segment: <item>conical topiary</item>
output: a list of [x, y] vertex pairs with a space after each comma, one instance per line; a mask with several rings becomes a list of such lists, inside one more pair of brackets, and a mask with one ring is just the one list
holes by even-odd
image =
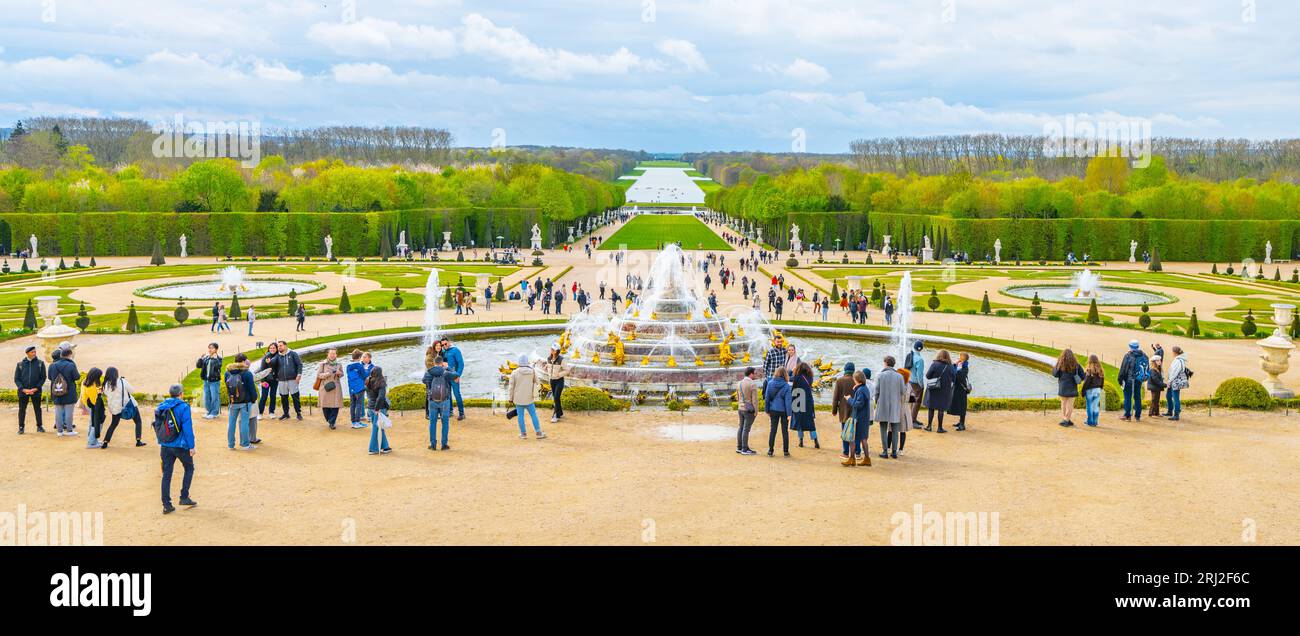
[[57, 270], [62, 271], [68, 269], [64, 258], [61, 255], [57, 266]]
[[442, 300], [442, 308], [453, 308], [454, 304], [454, 301], [451, 289], [450, 287], [444, 289], [444, 296]]
[[95, 258], [92, 254], [89, 264], [90, 267], [97, 267], [97, 263]]
[[1091, 299], [1086, 321], [1093, 324], [1100, 323], [1100, 318], [1097, 303], [1095, 298]]
[[505, 299], [504, 287], [501, 281], [498, 281], [495, 292], [494, 296], [494, 300], [500, 302], [504, 301]]
[[[26, 308], [23, 321], [23, 329], [26, 330], [33, 331], [37, 329], [37, 321], [34, 306], [30, 297], [27, 302]], [[24, 260], [24, 266], [27, 264]]]
[[400, 289], [396, 288], [394, 290], [394, 296], [391, 301], [391, 304], [394, 309], [400, 309], [404, 303], [404, 300], [401, 295]]
[[1035, 292], [1031, 303], [1030, 312], [1033, 317], [1038, 318], [1042, 315], [1042, 306], [1037, 292]]
[[232, 301], [228, 312], [228, 316], [230, 319], [237, 320], [242, 318], [242, 311], [240, 307], [238, 294], [232, 294]]
[[981, 308], [980, 310], [982, 314], [987, 315], [991, 314], [992, 311], [987, 291], [986, 293], [985, 291], [981, 302]]
[[88, 328], [90, 321], [84, 302], [81, 302], [79, 308], [77, 317], [74, 324], [81, 330], [84, 331]]
[[830, 297], [831, 302], [838, 303], [840, 294], [839, 293], [837, 281], [833, 281]]
[[1249, 310], [1240, 327], [1240, 330], [1243, 335], [1247, 337], [1251, 337], [1255, 335], [1258, 329], [1253, 316], [1253, 310]]
[[20, 272], [27, 273], [31, 271], [28, 263], [26, 259], [24, 259], [21, 265]]
[[927, 306], [932, 312], [938, 309], [940, 305], [940, 300], [937, 294], [937, 289], [934, 287], [932, 287], [931, 293], [927, 301]]
[[1190, 317], [1188, 328], [1188, 334], [1193, 337], [1199, 336], [1200, 334], [1199, 323], [1196, 310], [1194, 307]]
[[342, 294], [339, 303], [339, 311], [343, 313], [348, 313], [352, 311], [352, 308], [348, 294], [345, 285], [342, 290]]
[[160, 266], [165, 264], [165, 259], [162, 246], [160, 240], [156, 239], [150, 263], [151, 265]]
[[1211, 274], [1218, 274], [1217, 263], [1213, 264], [1212, 265]]
[[133, 333], [138, 333], [140, 330], [139, 320], [134, 302], [132, 301], [130, 305], [127, 320], [125, 327], [126, 331]]
[[1145, 302], [1141, 307], [1141, 315], [1139, 316], [1138, 323], [1143, 329], [1149, 328], [1151, 324], [1151, 318], [1149, 314], [1149, 307]]
[[292, 316], [296, 314], [298, 305], [296, 289], [291, 289], [288, 295], [289, 298], [288, 303], [288, 315]]
[[1149, 266], [1149, 270], [1153, 272], [1158, 272], [1162, 271], [1162, 267], [1159, 255], [1158, 248], [1153, 246], [1152, 251], [1151, 260]]

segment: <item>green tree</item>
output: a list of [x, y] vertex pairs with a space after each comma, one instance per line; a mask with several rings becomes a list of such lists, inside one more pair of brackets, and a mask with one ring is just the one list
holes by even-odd
[[232, 301], [228, 313], [228, 317], [233, 320], [241, 319], [242, 315], [242, 311], [239, 302], [239, 298], [237, 293], [232, 293]]
[[1257, 332], [1257, 326], [1253, 314], [1253, 310], [1249, 310], [1240, 327], [1240, 330], [1243, 335], [1247, 337], [1253, 337]]
[[927, 300], [927, 306], [932, 312], [938, 309], [940, 305], [940, 300], [937, 294], [937, 289], [933, 286], [929, 297]]
[[985, 291], [981, 302], [981, 308], [980, 310], [982, 314], [987, 315], [991, 314], [992, 311], [987, 291], [986, 293]]
[[1190, 318], [1188, 328], [1188, 334], [1193, 337], [1200, 336], [1200, 331], [1196, 308], [1193, 308]]
[[[25, 310], [23, 322], [23, 330], [34, 331], [37, 329], [37, 320], [33, 303], [29, 297]], [[24, 260], [24, 266], [27, 264]]]
[[140, 325], [139, 320], [134, 302], [132, 301], [130, 305], [127, 320], [125, 327], [126, 331], [133, 333], [138, 333], [140, 330]]
[[1039, 318], [1042, 313], [1042, 305], [1038, 294], [1036, 291], [1031, 302], [1030, 312], [1035, 318]]
[[394, 297], [390, 300], [391, 304], [394, 309], [400, 309], [404, 303], [404, 300], [399, 289], [395, 287], [394, 292]]
[[291, 289], [288, 295], [288, 315], [293, 316], [297, 313], [298, 302], [297, 299], [297, 290]]
[[839, 293], [837, 281], [833, 280], [832, 288], [830, 298], [831, 302], [836, 303], [839, 301]]
[[179, 325], [183, 325], [189, 320], [189, 312], [185, 305], [183, 298], [179, 299], [176, 307], [173, 313], [174, 318]]
[[1096, 298], [1093, 298], [1090, 302], [1090, 304], [1087, 316], [1087, 322], [1090, 323], [1095, 324], [1100, 322], [1100, 318], [1097, 305]]
[[1162, 267], [1159, 252], [1159, 248], [1153, 246], [1152, 250], [1151, 259], [1148, 269], [1153, 272], [1162, 272]]
[[494, 301], [501, 302], [505, 301], [505, 294], [502, 282], [498, 280], [494, 296]]
[[1213, 264], [1212, 265], [1211, 274], [1216, 275], [1219, 273], [1217, 267], [1217, 263]]
[[1141, 314], [1138, 320], [1139, 325], [1144, 329], [1149, 328], [1152, 322], [1149, 313], [1149, 307], [1145, 302], [1141, 307]]
[[246, 184], [237, 163], [231, 159], [224, 158], [195, 162], [174, 179], [177, 192], [183, 200], [193, 203], [200, 211], [217, 212], [239, 211], [252, 209], [256, 195]]
[[90, 326], [90, 320], [84, 302], [81, 302], [79, 306], [78, 315], [75, 321], [77, 328], [84, 331]]
[[450, 309], [454, 307], [454, 301], [451, 288], [449, 287], [444, 289], [444, 296], [442, 300], [442, 307]]
[[351, 313], [352, 308], [348, 294], [345, 285], [342, 290], [342, 295], [339, 302], [339, 311], [343, 313]]
[[166, 261], [163, 252], [163, 250], [160, 239], [156, 239], [154, 244], [152, 256], [150, 261], [151, 265], [158, 266], [164, 265]]

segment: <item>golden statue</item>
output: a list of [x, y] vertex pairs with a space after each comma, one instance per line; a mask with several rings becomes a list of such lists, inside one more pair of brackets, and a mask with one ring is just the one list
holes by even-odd
[[613, 360], [615, 365], [621, 366], [625, 363], [626, 357], [624, 348], [624, 344], [616, 339], [614, 345]]
[[696, 354], [694, 361], [695, 366], [700, 367], [704, 364], [700, 356]]
[[735, 356], [732, 352], [729, 343], [730, 338], [728, 338], [723, 340], [719, 347], [719, 361], [721, 365], [725, 367], [729, 366], [735, 362]]
[[591, 363], [596, 365], [600, 364], [600, 355], [599, 351], [593, 353]]
[[670, 368], [675, 368], [677, 365], [674, 355], [669, 355], [666, 362], [666, 366]]
[[650, 359], [648, 355], [643, 355], [641, 362], [640, 361], [641, 366], [648, 366], [650, 363]]

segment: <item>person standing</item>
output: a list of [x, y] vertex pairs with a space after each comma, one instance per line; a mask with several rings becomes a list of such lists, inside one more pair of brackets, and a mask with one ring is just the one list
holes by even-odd
[[768, 457], [773, 457], [776, 434], [779, 426], [782, 437], [784, 456], [789, 457], [789, 420], [792, 414], [791, 386], [787, 381], [787, 369], [783, 366], [776, 369], [775, 375], [767, 381], [764, 391], [765, 408], [770, 418]]
[[369, 361], [365, 354], [359, 349], [354, 349], [351, 354], [351, 361], [346, 369], [351, 423], [351, 428], [356, 429], [365, 428], [364, 420], [366, 416], [366, 408], [365, 404], [366, 398], [365, 381], [370, 369]]
[[754, 380], [755, 368], [751, 366], [746, 368], [743, 376], [737, 386], [738, 413], [737, 454], [749, 456], [757, 454], [749, 447], [749, 437], [757, 412], [757, 397], [758, 393], [757, 384]]
[[786, 350], [780, 338], [773, 338], [772, 345], [765, 354], [763, 363], [764, 375], [763, 389], [765, 392], [766, 384], [775, 376], [777, 369], [786, 367], [787, 357]]
[[250, 305], [246, 313], [248, 328], [248, 336], [253, 336], [254, 326], [256, 319], [254, 306]]
[[1100, 406], [1104, 385], [1104, 372], [1098, 355], [1091, 354], [1084, 371], [1084, 379], [1081, 389], [1085, 399], [1085, 422], [1088, 426], [1095, 427], [1099, 425]]
[[300, 382], [303, 365], [299, 354], [295, 351], [291, 351], [286, 341], [280, 340], [278, 344], [277, 373], [277, 392], [280, 398], [282, 416], [278, 419], [283, 420], [289, 419], [289, 405], [291, 397], [297, 421], [302, 421], [300, 397]]
[[1146, 355], [1141, 349], [1138, 341], [1132, 340], [1129, 344], [1129, 350], [1125, 355], [1121, 363], [1117, 378], [1123, 392], [1123, 410], [1124, 414], [1121, 420], [1128, 421], [1135, 419], [1140, 422], [1142, 411], [1142, 399], [1143, 385], [1149, 374], [1149, 361]]
[[813, 373], [810, 366], [805, 362], [799, 362], [794, 373], [791, 394], [792, 429], [797, 432], [798, 442], [799, 447], [804, 447], [804, 432], [808, 431], [816, 449], [821, 449], [815, 423], [815, 399], [812, 391]]
[[938, 433], [944, 433], [948, 432], [943, 428], [943, 421], [945, 413], [951, 404], [954, 390], [955, 372], [948, 350], [940, 350], [931, 364], [925, 375], [927, 381], [925, 399], [927, 410], [927, 420], [926, 431], [931, 431], [935, 414], [938, 413]]
[[73, 418], [76, 405], [78, 401], [78, 384], [81, 379], [81, 375], [74, 362], [73, 345], [61, 346], [52, 353], [53, 359], [47, 372], [51, 387], [51, 396], [55, 411], [55, 427], [58, 436], [76, 436]]
[[465, 362], [462, 352], [452, 343], [448, 337], [444, 336], [441, 339], [441, 355], [447, 364], [448, 370], [452, 372], [451, 389], [458, 412], [457, 421], [463, 421], [465, 417], [464, 401], [462, 396], [460, 380], [465, 368]]
[[381, 368], [377, 366], [372, 366], [368, 374], [365, 382], [371, 427], [369, 450], [369, 455], [384, 454], [389, 454], [392, 450], [384, 430], [389, 406], [387, 395], [387, 383]]
[[327, 358], [318, 366], [317, 373], [314, 383], [318, 396], [318, 403], [330, 430], [335, 430], [339, 411], [343, 404], [343, 380], [346, 374], [344, 367], [339, 361], [337, 355], [337, 349], [332, 348], [327, 351]]
[[196, 361], [195, 368], [199, 369], [200, 378], [203, 383], [203, 392], [205, 412], [203, 417], [208, 420], [218, 417], [220, 410], [220, 394], [223, 358], [218, 352], [219, 348], [218, 343], [213, 342], [208, 345], [206, 354], [202, 356]]
[[428, 450], [438, 450], [439, 446], [436, 425], [441, 419], [441, 450], [449, 450], [448, 440], [450, 415], [452, 407], [452, 387], [458, 374], [449, 370], [445, 357], [437, 356], [425, 373], [422, 380], [426, 390], [429, 438]]
[[1159, 417], [1161, 396], [1167, 385], [1163, 373], [1162, 356], [1156, 355], [1150, 358], [1149, 376], [1146, 382], [1146, 388], [1150, 395], [1150, 403], [1148, 412], [1148, 416], [1153, 417]]
[[104, 397], [106, 410], [112, 417], [100, 448], [107, 449], [117, 426], [121, 420], [132, 420], [135, 425], [135, 447], [142, 447], [146, 445], [142, 440], [142, 421], [138, 405], [133, 396], [134, 387], [121, 375], [116, 367], [107, 367], [104, 376]]
[[892, 319], [895, 309], [893, 301], [886, 293], [883, 310], [885, 315], [885, 322], [887, 326], [892, 326]]
[[[868, 443], [869, 428], [872, 421], [871, 392], [866, 383], [866, 374], [860, 370], [854, 373], [854, 391], [849, 403], [852, 414], [854, 433], [851, 444], [847, 444], [846, 457], [840, 464], [847, 467], [856, 465], [871, 466]], [[855, 460], [855, 454], [860, 454], [860, 460]]]
[[278, 343], [272, 342], [267, 345], [266, 353], [261, 358], [259, 370], [255, 377], [260, 381], [261, 394], [259, 400], [259, 417], [268, 411], [269, 405], [269, 415], [274, 416], [276, 408], [278, 385], [277, 375], [278, 357]]
[[297, 307], [296, 316], [296, 332], [305, 332], [305, 319], [306, 317], [305, 304], [300, 302]]
[[[855, 386], [854, 375], [856, 368], [854, 362], [847, 362], [843, 369], [843, 375], [837, 378], [832, 390], [832, 415], [836, 416], [843, 429], [847, 420], [851, 415], [851, 409], [849, 405]], [[844, 443], [841, 459], [845, 459], [849, 455], [848, 444]]]
[[1175, 357], [1169, 368], [1168, 396], [1167, 400], [1171, 415], [1170, 421], [1179, 421], [1181, 412], [1181, 391], [1189, 388], [1192, 371], [1188, 368], [1185, 353], [1179, 346], [1175, 346], [1171, 348]]
[[1052, 373], [1058, 381], [1058, 397], [1060, 398], [1062, 419], [1059, 424], [1064, 427], [1073, 427], [1072, 417], [1075, 401], [1079, 394], [1078, 389], [1079, 384], [1084, 379], [1085, 375], [1072, 350], [1067, 348], [1059, 356]]
[[531, 417], [537, 439], [543, 439], [547, 436], [542, 430], [536, 413], [535, 400], [537, 389], [536, 373], [530, 365], [529, 355], [525, 354], [519, 357], [516, 369], [511, 372], [507, 389], [507, 395], [510, 402], [514, 405], [520, 431], [520, 439], [527, 439], [527, 433], [524, 420], [524, 416], [527, 412]]
[[213, 333], [217, 332], [220, 321], [221, 306], [219, 302], [214, 302], [211, 312], [212, 314], [212, 323], [209, 331]]
[[14, 376], [14, 381], [18, 399], [18, 435], [24, 434], [27, 408], [31, 405], [38, 433], [44, 433], [42, 406], [42, 390], [48, 376], [45, 362], [37, 355], [37, 346], [31, 345], [25, 348], [24, 358], [17, 363]]
[[874, 418], [880, 425], [882, 448], [879, 457], [897, 459], [901, 440], [906, 434], [904, 428], [905, 416], [908, 412], [907, 399], [910, 394], [909, 384], [906, 378], [894, 368], [896, 361], [893, 356], [886, 356], [883, 361], [884, 368], [875, 380], [875, 402]]
[[553, 344], [547, 360], [547, 373], [553, 404], [553, 412], [550, 422], [555, 423], [564, 416], [562, 401], [562, 396], [565, 386], [565, 378], [568, 374], [569, 370], [564, 363], [564, 359], [559, 350], [559, 344]]
[[181, 397], [184, 389], [180, 384], [174, 384], [169, 389], [169, 397], [155, 409], [155, 428], [159, 426], [158, 422], [164, 422], [163, 431], [170, 430], [176, 431], [174, 436], [169, 439], [160, 431], [159, 438], [162, 469], [161, 490], [163, 515], [176, 511], [171, 502], [170, 488], [175, 462], [179, 460], [184, 470], [179, 502], [183, 506], [193, 507], [198, 504], [189, 497], [194, 471], [194, 459], [196, 446], [190, 407]]
[[966, 430], [965, 420], [968, 409], [968, 396], [972, 390], [969, 381], [969, 354], [964, 352], [959, 354], [958, 359], [954, 366], [955, 370], [952, 399], [947, 410], [948, 414], [959, 418], [954, 428], [957, 432]]
[[256, 386], [253, 375], [249, 368], [248, 357], [240, 352], [227, 368], [224, 377], [229, 402], [227, 440], [229, 450], [235, 450], [235, 432], [237, 424], [239, 431], [239, 449], [246, 451], [256, 448], [251, 441], [253, 437], [250, 431], [250, 412], [257, 395]]
[[105, 403], [102, 393], [103, 381], [103, 371], [97, 367], [92, 367], [86, 374], [83, 384], [81, 404], [88, 411], [90, 420], [87, 435], [87, 449], [99, 449], [101, 445], [98, 438], [103, 432], [103, 425], [106, 418]]
[[924, 344], [920, 339], [913, 343], [913, 350], [908, 352], [903, 365], [909, 372], [910, 376], [909, 385], [912, 395], [910, 401], [910, 417], [913, 428], [922, 428], [918, 420], [919, 410], [923, 400], [926, 368], [923, 356]]

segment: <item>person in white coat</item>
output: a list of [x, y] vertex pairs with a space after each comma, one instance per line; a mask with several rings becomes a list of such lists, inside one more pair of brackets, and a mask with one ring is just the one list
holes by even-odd
[[114, 367], [107, 367], [104, 378], [103, 395], [107, 412], [112, 416], [111, 422], [106, 432], [100, 448], [107, 449], [117, 426], [121, 420], [125, 419], [134, 421], [135, 427], [135, 447], [147, 446], [142, 440], [142, 421], [138, 405], [132, 395], [133, 387], [125, 378], [120, 376], [119, 371]]

